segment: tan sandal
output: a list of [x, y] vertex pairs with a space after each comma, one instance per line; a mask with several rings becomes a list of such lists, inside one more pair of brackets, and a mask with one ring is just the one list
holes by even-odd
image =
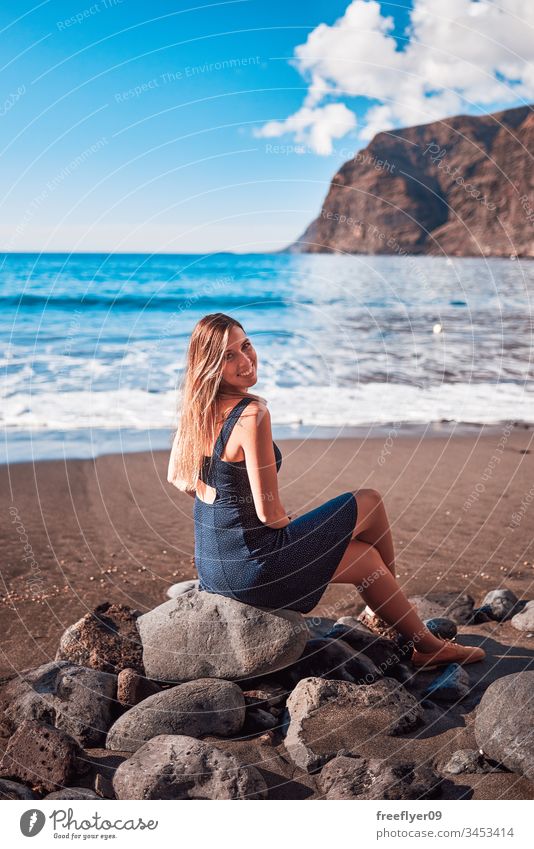
[[453, 663], [464, 665], [480, 661], [484, 659], [486, 655], [485, 651], [478, 647], [465, 646], [451, 640], [443, 639], [443, 646], [436, 650], [429, 652], [422, 652], [416, 649], [413, 653], [411, 661], [417, 668], [422, 668], [429, 670]]

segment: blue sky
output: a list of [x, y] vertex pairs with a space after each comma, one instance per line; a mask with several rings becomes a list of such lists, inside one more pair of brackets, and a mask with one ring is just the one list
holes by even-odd
[[296, 2], [253, 0], [213, 3], [147, 2], [128, 0], [8, 2], [0, 6], [1, 72], [0, 113], [1, 178], [0, 249], [16, 251], [148, 251], [181, 252], [277, 250], [295, 239], [319, 210], [330, 180], [340, 164], [365, 145], [376, 131], [433, 120], [460, 112], [475, 114], [534, 101], [533, 46], [534, 5], [528, 0], [503, 0], [499, 5], [471, 0], [378, 3], [373, 0]]

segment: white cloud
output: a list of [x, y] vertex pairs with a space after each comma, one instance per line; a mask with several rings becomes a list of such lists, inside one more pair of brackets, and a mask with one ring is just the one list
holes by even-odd
[[[360, 141], [367, 141], [380, 130], [423, 123], [459, 113], [476, 113], [483, 109], [500, 108], [534, 100], [534, 0], [499, 0], [498, 4], [485, 0], [414, 0], [406, 46], [399, 47], [392, 35], [393, 19], [382, 15], [377, 0], [354, 0], [334, 25], [319, 24], [310, 34], [305, 43], [296, 47], [294, 64], [310, 84], [303, 107], [284, 120], [269, 122], [255, 132], [257, 136], [278, 136], [293, 132], [298, 142], [305, 142], [319, 154], [331, 153], [333, 139], [342, 137], [356, 125], [349, 117], [352, 113], [339, 100], [344, 97], [366, 97], [371, 101], [361, 123]], [[327, 98], [338, 102], [319, 105]]]
[[356, 116], [343, 103], [333, 103], [322, 107], [314, 108], [304, 106], [291, 116], [283, 121], [270, 121], [260, 130], [255, 133], [264, 137], [277, 137], [288, 132], [293, 133], [296, 142], [304, 142], [317, 153], [324, 155], [332, 153], [332, 139], [344, 137], [356, 124]]

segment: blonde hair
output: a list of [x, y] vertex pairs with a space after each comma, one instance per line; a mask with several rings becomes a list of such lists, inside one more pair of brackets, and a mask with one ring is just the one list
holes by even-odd
[[[180, 388], [178, 405], [179, 423], [174, 435], [168, 469], [167, 480], [182, 490], [195, 490], [204, 456], [204, 446], [214, 444], [216, 435], [216, 400], [222, 378], [225, 353], [231, 328], [236, 326], [244, 329], [239, 321], [223, 313], [213, 313], [205, 316], [198, 321], [194, 328], [189, 341], [184, 372]], [[251, 397], [266, 403], [260, 396], [235, 392], [236, 398]]]

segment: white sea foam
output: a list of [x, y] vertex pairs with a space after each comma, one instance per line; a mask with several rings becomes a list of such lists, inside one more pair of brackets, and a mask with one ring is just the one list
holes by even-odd
[[[331, 386], [269, 388], [258, 385], [250, 389], [268, 400], [273, 426], [350, 427], [398, 422], [409, 424], [439, 422], [445, 420], [470, 423], [491, 424], [503, 420], [534, 422], [534, 382], [522, 387], [512, 383], [492, 384], [468, 384], [456, 383], [424, 388], [411, 385], [379, 383], [366, 383], [350, 389]], [[176, 422], [177, 395], [173, 390], [158, 393], [145, 391], [139, 388], [122, 388], [115, 391], [45, 391], [41, 388], [39, 392], [28, 394], [17, 393], [4, 398], [0, 421], [9, 431], [33, 428], [67, 431], [88, 428], [109, 428], [150, 429], [173, 428]]]

